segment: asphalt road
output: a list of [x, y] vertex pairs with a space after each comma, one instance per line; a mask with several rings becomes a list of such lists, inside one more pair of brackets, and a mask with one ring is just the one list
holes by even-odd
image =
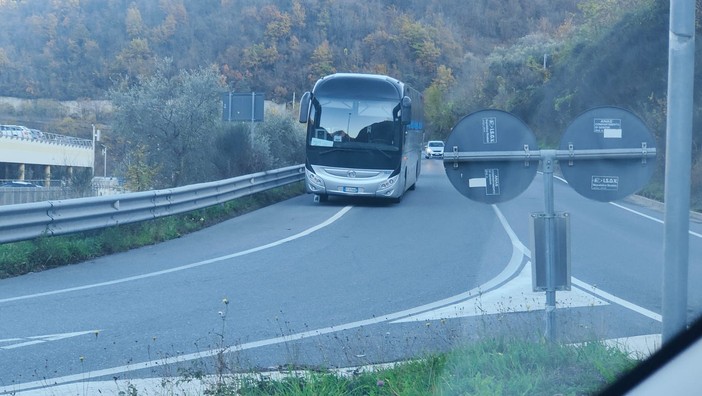
[[[344, 367], [415, 357], [478, 338], [505, 335], [533, 338], [544, 336], [544, 294], [531, 292], [529, 213], [544, 211], [543, 185], [539, 174], [528, 190], [514, 200], [494, 206], [472, 202], [455, 191], [445, 177], [441, 160], [425, 160], [416, 191], [409, 191], [400, 204], [331, 198], [327, 203], [314, 203], [311, 196], [296, 197], [176, 240], [79, 264], [0, 281], [0, 393], [84, 380], [170, 376], [191, 373], [274, 368], [284, 366]], [[599, 203], [582, 198], [563, 182], [555, 183], [556, 210], [571, 213], [573, 290], [558, 293], [557, 335], [560, 340], [572, 342], [660, 333], [663, 226], [660, 213], [649, 207], [625, 202]], [[689, 309], [691, 317], [702, 313], [702, 290], [690, 286]], [[700, 257], [702, 225], [692, 222], [691, 258]], [[690, 279], [700, 279], [701, 264], [691, 260]]]

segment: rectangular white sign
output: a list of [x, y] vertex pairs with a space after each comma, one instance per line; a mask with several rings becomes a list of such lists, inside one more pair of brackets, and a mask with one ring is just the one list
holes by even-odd
[[606, 138], [622, 138], [622, 129], [617, 129], [607, 128], [603, 130], [603, 137]]
[[486, 179], [484, 178], [470, 178], [468, 182], [469, 186], [469, 187], [473, 188], [473, 187], [477, 188], [482, 187], [482, 188], [486, 187], [487, 183]]

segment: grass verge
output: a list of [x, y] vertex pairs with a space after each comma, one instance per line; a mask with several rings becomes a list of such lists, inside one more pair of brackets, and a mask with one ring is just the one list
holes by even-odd
[[465, 345], [447, 353], [432, 355], [420, 360], [401, 363], [389, 368], [366, 371], [357, 371], [347, 375], [331, 372], [307, 371], [290, 372], [278, 379], [265, 375], [246, 375], [212, 385], [204, 394], [222, 396], [245, 395], [330, 395], [568, 395], [587, 395], [596, 393], [611, 383], [620, 375], [634, 367], [638, 362], [623, 351], [600, 342], [595, 342], [577, 346], [515, 340], [499, 340], [489, 339]]
[[73, 264], [94, 258], [111, 254], [176, 238], [188, 233], [202, 229], [217, 223], [303, 193], [304, 188], [302, 183], [295, 183], [290, 185], [258, 193], [192, 212], [136, 223], [121, 225], [108, 228], [62, 236], [46, 236], [31, 240], [0, 245], [0, 279], [11, 277], [65, 265]]

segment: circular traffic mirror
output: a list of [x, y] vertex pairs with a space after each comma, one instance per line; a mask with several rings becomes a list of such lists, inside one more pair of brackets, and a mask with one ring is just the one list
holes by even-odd
[[636, 192], [647, 184], [655, 168], [655, 156], [650, 155], [655, 149], [655, 139], [642, 120], [630, 111], [616, 107], [598, 107], [589, 110], [577, 117], [568, 127], [561, 140], [559, 150], [573, 153], [571, 158], [559, 159], [560, 168], [564, 178], [579, 194], [594, 200], [608, 202], [623, 198]]
[[490, 204], [507, 201], [521, 194], [530, 184], [536, 174], [539, 160], [538, 155], [530, 156], [530, 151], [537, 151], [536, 139], [533, 133], [525, 123], [515, 116], [502, 110], [488, 109], [478, 111], [462, 118], [455, 126], [447, 139], [444, 152], [444, 165], [447, 176], [456, 190], [470, 199]]

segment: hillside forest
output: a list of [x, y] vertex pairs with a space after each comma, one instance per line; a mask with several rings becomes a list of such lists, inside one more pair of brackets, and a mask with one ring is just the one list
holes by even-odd
[[[295, 101], [321, 77], [334, 72], [382, 73], [401, 79], [425, 93], [426, 139], [445, 139], [459, 118], [483, 108], [503, 109], [517, 115], [535, 132], [542, 148], [554, 148], [567, 125], [584, 110], [601, 105], [619, 106], [635, 112], [656, 135], [660, 154], [665, 148], [669, 2], [657, 0], [369, 0], [107, 0], [0, 0], [3, 33], [0, 37], [0, 96], [27, 99], [31, 105], [22, 108], [0, 105], [1, 123], [16, 123], [90, 138], [90, 124], [102, 127], [113, 165], [111, 173], [128, 181], [133, 189], [158, 188], [229, 177], [244, 173], [303, 161], [302, 129], [295, 119]], [[281, 105], [251, 132], [249, 125], [219, 122], [220, 92], [233, 92], [265, 92], [266, 99]], [[701, 110], [697, 93], [695, 97], [692, 197], [702, 197]], [[111, 102], [111, 110], [65, 115], [52, 104], [67, 100]], [[664, 159], [660, 156], [655, 180], [643, 193], [661, 198]], [[697, 0], [697, 32], [700, 28], [702, 0]], [[696, 66], [695, 76], [698, 84], [702, 70]]]

